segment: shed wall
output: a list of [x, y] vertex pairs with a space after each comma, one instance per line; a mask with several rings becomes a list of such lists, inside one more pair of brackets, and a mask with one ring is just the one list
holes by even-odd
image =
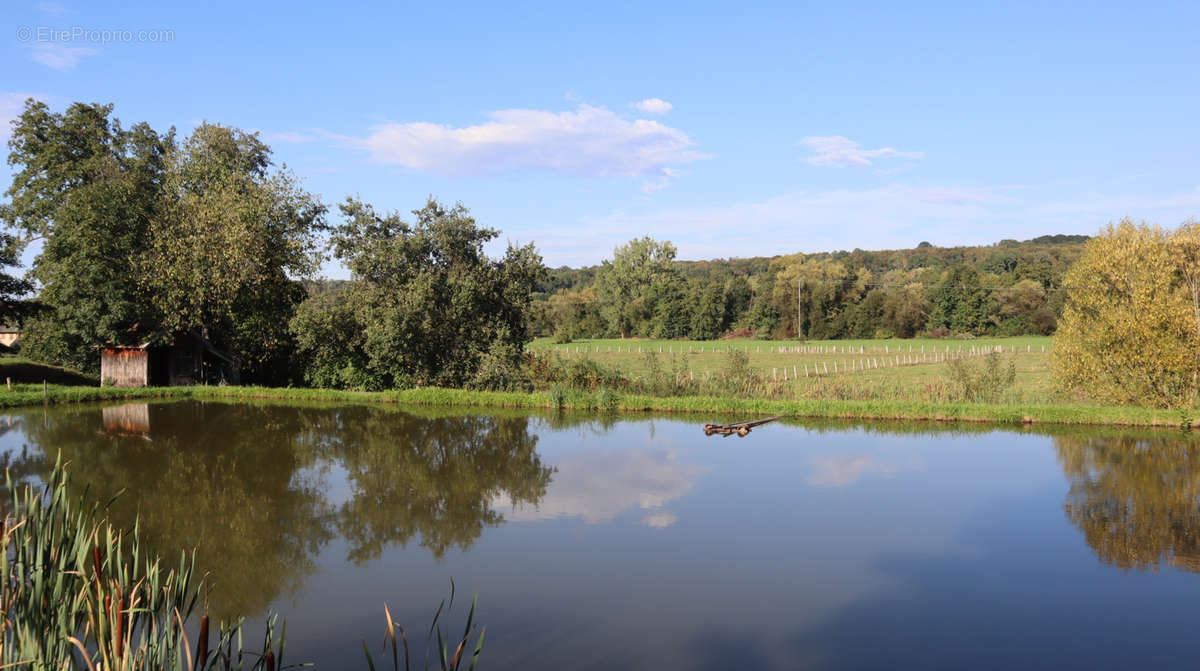
[[108, 348], [101, 351], [101, 384], [126, 387], [144, 387], [149, 385], [149, 357], [147, 351], [138, 349], [126, 349]]

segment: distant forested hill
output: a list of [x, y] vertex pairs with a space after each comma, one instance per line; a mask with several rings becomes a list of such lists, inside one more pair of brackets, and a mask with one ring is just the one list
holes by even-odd
[[1061, 280], [1067, 268], [1080, 256], [1088, 235], [1048, 235], [1024, 241], [1004, 240], [989, 246], [937, 247], [925, 241], [913, 249], [873, 251], [860, 250], [702, 261], [676, 261], [672, 244], [643, 238], [616, 249], [613, 258], [598, 266], [551, 269], [535, 295], [533, 331], [540, 335], [554, 335], [562, 340], [584, 337], [619, 336], [710, 339], [733, 333], [773, 338], [803, 336], [811, 339], [963, 334], [1052, 334], [1062, 307]]

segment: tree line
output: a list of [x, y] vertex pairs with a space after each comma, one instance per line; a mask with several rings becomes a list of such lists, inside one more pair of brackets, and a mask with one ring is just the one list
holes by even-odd
[[631, 337], [713, 339], [725, 335], [817, 339], [941, 336], [952, 334], [991, 335], [1053, 334], [1064, 305], [1062, 282], [1068, 267], [1081, 255], [1088, 236], [1053, 235], [1025, 241], [1005, 240], [990, 246], [940, 248], [927, 243], [905, 250], [839, 252], [693, 262], [678, 261], [674, 244], [643, 237], [616, 248], [612, 258], [598, 266], [576, 269], [564, 267], [550, 270], [533, 302], [532, 331], [563, 341], [587, 337]]
[[[141, 122], [127, 127], [114, 117], [112, 105], [75, 103], [60, 113], [31, 98], [12, 125], [7, 162], [15, 171], [0, 213], [6, 232], [0, 240], [0, 266], [14, 267], [22, 247], [40, 239], [42, 246], [25, 278], [0, 275], [1, 319], [22, 329], [23, 355], [97, 374], [100, 346], [141, 344], [158, 334], [166, 344], [183, 334], [197, 334], [237, 359], [244, 381], [273, 385], [299, 384], [376, 389], [419, 385], [503, 387], [519, 367], [528, 337], [526, 311], [545, 266], [532, 246], [511, 247], [500, 260], [485, 256], [482, 245], [500, 232], [478, 225], [462, 205], [446, 206], [430, 198], [410, 222], [351, 197], [339, 206], [340, 223], [330, 223], [329, 208], [306, 190], [288, 167], [274, 165], [270, 148], [254, 133], [203, 122], [184, 138]], [[333, 291], [312, 291], [314, 278], [330, 254], [350, 268], [354, 279]]]

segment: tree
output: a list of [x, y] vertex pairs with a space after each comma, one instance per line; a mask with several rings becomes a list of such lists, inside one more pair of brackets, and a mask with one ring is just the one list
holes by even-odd
[[740, 275], [730, 278], [725, 285], [725, 312], [722, 327], [723, 331], [731, 328], [744, 318], [750, 307], [753, 296], [753, 290], [746, 277]]
[[[792, 323], [792, 333], [802, 333], [808, 339], [821, 339], [837, 336], [832, 326], [849, 291], [856, 279], [842, 263], [825, 258], [808, 258], [798, 256], [782, 262], [773, 287], [774, 301], [784, 324]], [[796, 312], [801, 305], [803, 309], [803, 315]], [[797, 282], [803, 278], [802, 286]], [[799, 307], [797, 302], [799, 290]]]
[[497, 230], [479, 227], [462, 204], [449, 209], [431, 198], [422, 209], [413, 211], [417, 221], [411, 225], [403, 221], [398, 213], [378, 214], [372, 206], [350, 198], [340, 207], [345, 220], [332, 234], [333, 254], [350, 268], [356, 283], [340, 295], [307, 302], [292, 323], [309, 382], [313, 385], [373, 389], [420, 386], [504, 388], [517, 382], [525, 343], [529, 340], [527, 317], [533, 291], [546, 271], [532, 245], [509, 247], [504, 257], [494, 262], [483, 253], [483, 244], [499, 235]]
[[164, 175], [166, 154], [174, 144], [173, 130], [161, 136], [144, 123], [125, 129], [111, 115], [112, 105], [74, 103], [62, 114], [51, 113], [45, 104], [30, 99], [13, 125], [8, 164], [14, 168], [13, 182], [4, 194], [11, 199], [0, 211], [4, 224], [21, 235], [21, 242], [43, 239], [44, 245], [29, 274], [39, 287], [38, 302], [45, 309], [26, 324], [22, 347], [28, 356], [98, 372], [98, 361], [91, 346], [109, 342], [128, 342], [137, 328], [155, 321], [157, 317], [134, 273], [130, 272], [131, 262], [147, 247], [149, 226], [158, 209], [158, 194]]
[[1189, 408], [1194, 404], [1200, 381], [1200, 314], [1188, 287], [1189, 259], [1184, 253], [1194, 229], [1186, 227], [1177, 239], [1159, 228], [1125, 219], [1088, 241], [1084, 254], [1063, 280], [1067, 298], [1056, 338], [1052, 368], [1061, 387], [1096, 401], [1125, 404], [1146, 404], [1170, 408]]
[[603, 305], [602, 309], [611, 331], [624, 338], [633, 335], [640, 323], [649, 319], [654, 312], [653, 307], [648, 299], [652, 285], [656, 282], [675, 281], [682, 283], [682, 278], [673, 264], [677, 249], [668, 241], [660, 242], [646, 236], [631, 241], [614, 249], [613, 260], [604, 262], [597, 276], [596, 286]]
[[266, 382], [285, 382], [290, 345], [286, 324], [306, 292], [298, 282], [320, 264], [315, 234], [324, 227], [324, 207], [301, 189], [287, 168], [271, 171], [270, 149], [254, 134], [202, 123], [180, 146], [172, 130], [161, 135], [144, 123], [125, 129], [112, 115], [111, 105], [73, 103], [63, 114], [51, 113], [44, 104], [29, 100], [15, 125], [8, 160], [16, 169], [2, 212], [4, 223], [28, 241], [39, 238], [45, 241], [29, 275], [38, 284], [40, 310], [25, 328], [24, 349], [31, 357], [97, 372], [96, 346], [112, 343], [135, 344], [164, 329], [169, 337], [197, 330], [242, 361], [244, 378]]
[[911, 338], [924, 327], [928, 319], [929, 303], [926, 292], [921, 284], [914, 282], [888, 291], [883, 303], [883, 320], [884, 328], [901, 338]]
[[942, 326], [959, 333], [981, 334], [988, 323], [988, 316], [994, 313], [988, 291], [982, 287], [978, 270], [968, 264], [959, 264], [947, 271], [940, 282], [930, 292], [930, 301], [932, 308], [929, 319], [929, 327]]
[[1039, 282], [1029, 279], [1023, 279], [999, 294], [999, 314], [1004, 320], [1002, 324], [1002, 332], [1012, 335], [1027, 333], [1039, 333], [1046, 335], [1051, 331], [1056, 323], [1056, 318], [1046, 307], [1046, 292]]
[[692, 306], [691, 337], [698, 340], [707, 340], [714, 339], [720, 335], [725, 311], [725, 298], [722, 286], [714, 283], [706, 285], [696, 285], [693, 290], [691, 302]]
[[203, 124], [168, 158], [160, 213], [150, 225], [148, 250], [142, 257], [140, 277], [160, 316], [158, 327], [172, 334], [196, 330], [237, 356], [251, 379], [281, 382], [292, 348], [287, 323], [306, 294], [298, 279], [312, 275], [320, 266], [316, 233], [325, 229], [325, 206], [299, 187], [298, 180], [285, 168], [271, 172], [270, 149], [253, 134], [217, 125]]

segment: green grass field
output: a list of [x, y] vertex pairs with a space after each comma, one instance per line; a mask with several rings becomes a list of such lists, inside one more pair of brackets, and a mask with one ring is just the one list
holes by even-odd
[[949, 356], [974, 358], [983, 352], [1002, 347], [1004, 359], [1014, 362], [1017, 381], [1002, 397], [1005, 404], [1045, 404], [1070, 402], [1055, 392], [1049, 369], [1052, 341], [1050, 337], [1027, 336], [1011, 338], [811, 341], [801, 344], [796, 341], [727, 340], [715, 341], [673, 341], [626, 339], [581, 340], [556, 346], [549, 338], [535, 340], [528, 348], [534, 352], [553, 352], [565, 359], [587, 358], [622, 371], [633, 377], [644, 376], [650, 371], [649, 354], [653, 354], [665, 370], [681, 357], [690, 375], [703, 376], [719, 375], [727, 364], [731, 348], [747, 352], [750, 367], [777, 386], [786, 378], [785, 388], [799, 398], [855, 400], [898, 400], [941, 402], [954, 400], [945, 360]]

